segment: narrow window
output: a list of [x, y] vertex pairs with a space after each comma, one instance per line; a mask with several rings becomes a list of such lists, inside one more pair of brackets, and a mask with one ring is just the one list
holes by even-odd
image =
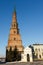
[[16, 38], [13, 39], [16, 40]]
[[13, 32], [16, 33], [16, 31]]
[[41, 55], [38, 56], [41, 58]]

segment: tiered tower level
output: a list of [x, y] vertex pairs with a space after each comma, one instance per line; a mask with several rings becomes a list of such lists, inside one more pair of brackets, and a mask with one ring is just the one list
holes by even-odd
[[19, 52], [20, 50], [22, 53], [23, 49], [21, 37], [19, 33], [18, 23], [17, 22], [16, 11], [14, 11], [12, 19], [12, 24], [11, 25], [10, 32], [9, 36], [7, 49], [9, 50], [11, 46], [12, 50], [14, 50], [16, 45], [17, 48]]

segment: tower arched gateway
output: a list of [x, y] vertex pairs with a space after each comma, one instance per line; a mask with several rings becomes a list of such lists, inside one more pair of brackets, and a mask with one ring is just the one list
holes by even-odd
[[[14, 11], [12, 19], [12, 24], [11, 25], [9, 37], [8, 42], [8, 46], [5, 48], [9, 51], [11, 47], [12, 51], [15, 49], [16, 46], [17, 49], [20, 53], [23, 52], [23, 48], [25, 47], [22, 46], [22, 42], [21, 37], [19, 31], [17, 20], [16, 13], [16, 11]], [[6, 52], [6, 54], [7, 54], [7, 53]]]

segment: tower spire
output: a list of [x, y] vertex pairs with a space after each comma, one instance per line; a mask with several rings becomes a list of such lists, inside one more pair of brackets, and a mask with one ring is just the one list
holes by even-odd
[[19, 30], [17, 20], [16, 13], [16, 9], [14, 7], [14, 11], [12, 19], [12, 23], [9, 36], [7, 49], [9, 50], [10, 47], [12, 47], [12, 50], [15, 49], [15, 45], [17, 47], [18, 51], [22, 52], [23, 51], [22, 40], [21, 42], [21, 37], [19, 33]]
[[16, 14], [16, 7], [14, 7], [14, 11]]
[[12, 22], [17, 22], [16, 10], [16, 8], [14, 8], [13, 17], [12, 18]]

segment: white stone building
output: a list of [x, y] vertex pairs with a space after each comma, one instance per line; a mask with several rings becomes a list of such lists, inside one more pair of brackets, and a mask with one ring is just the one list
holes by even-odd
[[33, 44], [33, 48], [35, 53], [35, 57], [36, 55], [38, 60], [43, 60], [43, 44]]
[[24, 51], [21, 55], [21, 61], [24, 62], [28, 62], [26, 61], [30, 62], [33, 62], [32, 53], [32, 52], [31, 48], [27, 47], [23, 49], [25, 50]]

